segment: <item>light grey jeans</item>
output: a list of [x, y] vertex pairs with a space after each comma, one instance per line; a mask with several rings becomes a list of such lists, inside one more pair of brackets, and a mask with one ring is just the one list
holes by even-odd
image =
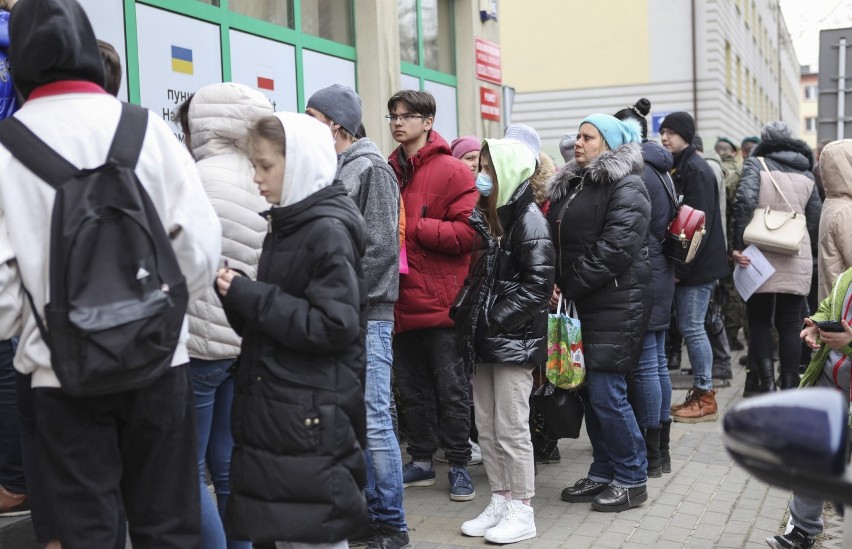
[[529, 399], [532, 388], [532, 367], [506, 364], [477, 364], [473, 381], [473, 395], [476, 414], [476, 423], [483, 462], [492, 492], [510, 491], [513, 499], [528, 499], [534, 496], [534, 463], [533, 450], [529, 428]]

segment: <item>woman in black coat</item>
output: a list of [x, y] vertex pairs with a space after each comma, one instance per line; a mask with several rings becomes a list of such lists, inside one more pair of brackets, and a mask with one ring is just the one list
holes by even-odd
[[670, 314], [675, 291], [674, 262], [663, 254], [662, 245], [669, 225], [675, 213], [675, 192], [673, 182], [668, 173], [673, 165], [672, 154], [656, 142], [647, 140], [647, 122], [645, 118], [651, 107], [650, 101], [642, 98], [632, 107], [616, 112], [615, 117], [621, 120], [632, 119], [638, 122], [642, 130], [642, 154], [644, 165], [642, 177], [651, 200], [651, 216], [647, 239], [647, 244], [652, 275], [653, 299], [648, 327], [643, 339], [642, 348], [638, 367], [629, 380], [629, 396], [645, 440], [648, 457], [648, 476], [659, 477], [665, 472], [671, 472], [669, 449], [670, 413], [672, 390], [666, 357], [665, 344], [670, 322]]
[[257, 282], [222, 268], [216, 284], [231, 326], [244, 338], [236, 374], [232, 421], [235, 445], [231, 465], [232, 490], [226, 510], [226, 528], [231, 538], [263, 543], [278, 542], [322, 543], [333, 549], [349, 547], [346, 540], [368, 522], [363, 491], [366, 480], [364, 452], [366, 429], [363, 379], [365, 366], [366, 294], [361, 283], [361, 258], [365, 250], [364, 222], [342, 184], [333, 184], [337, 160], [325, 125], [303, 114], [283, 113], [257, 120], [251, 132], [250, 156], [256, 172], [255, 182], [273, 208], [264, 214], [270, 223], [258, 268]]
[[477, 187], [482, 195], [470, 221], [481, 237], [481, 247], [472, 254], [470, 273], [456, 301], [453, 313], [464, 357], [469, 365], [474, 366], [473, 392], [479, 441], [492, 495], [491, 501], [483, 513], [462, 525], [461, 532], [469, 536], [484, 536], [487, 541], [504, 544], [535, 537], [536, 532], [530, 500], [534, 494], [534, 460], [529, 428], [529, 397], [533, 381], [532, 370], [546, 361], [547, 305], [554, 278], [554, 251], [546, 220], [534, 201], [529, 179], [536, 167], [536, 160], [531, 151], [519, 141], [486, 139], [483, 143]]
[[609, 115], [597, 114], [586, 118], [581, 125], [574, 149], [575, 159], [563, 167], [551, 183], [551, 206], [548, 217], [557, 252], [557, 276], [552, 306], [560, 293], [564, 298], [575, 301], [582, 327], [587, 379], [583, 392], [587, 432], [593, 447], [593, 461], [587, 476], [562, 492], [562, 499], [571, 502], [591, 502], [595, 510], [612, 512], [623, 511], [647, 501], [646, 446], [627, 397], [627, 377], [637, 366], [650, 313], [651, 299], [651, 273], [646, 242], [651, 209], [648, 193], [640, 175], [644, 166], [641, 152], [639, 124], [631, 120], [622, 122]]

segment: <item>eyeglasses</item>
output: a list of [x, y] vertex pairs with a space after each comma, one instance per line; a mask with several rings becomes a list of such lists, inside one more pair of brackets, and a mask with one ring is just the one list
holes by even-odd
[[661, 137], [678, 135], [677, 134], [676, 132], [669, 129], [664, 129], [659, 130], [659, 133]]
[[426, 118], [422, 115], [411, 113], [404, 113], [398, 115], [394, 114], [390, 114], [385, 116], [389, 123], [393, 123], [399, 120], [406, 122], [416, 119], [422, 119]]

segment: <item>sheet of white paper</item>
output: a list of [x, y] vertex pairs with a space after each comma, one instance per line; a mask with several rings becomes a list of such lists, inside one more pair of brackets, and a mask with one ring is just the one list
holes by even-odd
[[748, 300], [755, 291], [768, 279], [775, 273], [775, 269], [767, 260], [757, 247], [753, 245], [749, 245], [742, 253], [750, 258], [750, 264], [748, 267], [736, 266], [733, 273], [733, 278], [735, 286], [738, 292], [744, 300]]

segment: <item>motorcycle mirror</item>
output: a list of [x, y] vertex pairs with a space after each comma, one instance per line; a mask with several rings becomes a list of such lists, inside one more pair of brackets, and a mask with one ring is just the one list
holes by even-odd
[[848, 429], [848, 397], [841, 392], [830, 388], [810, 388], [756, 396], [740, 402], [725, 415], [722, 426], [722, 436], [725, 446], [736, 462], [756, 477], [770, 484], [816, 498], [852, 503], [852, 476], [846, 473], [849, 440]]

